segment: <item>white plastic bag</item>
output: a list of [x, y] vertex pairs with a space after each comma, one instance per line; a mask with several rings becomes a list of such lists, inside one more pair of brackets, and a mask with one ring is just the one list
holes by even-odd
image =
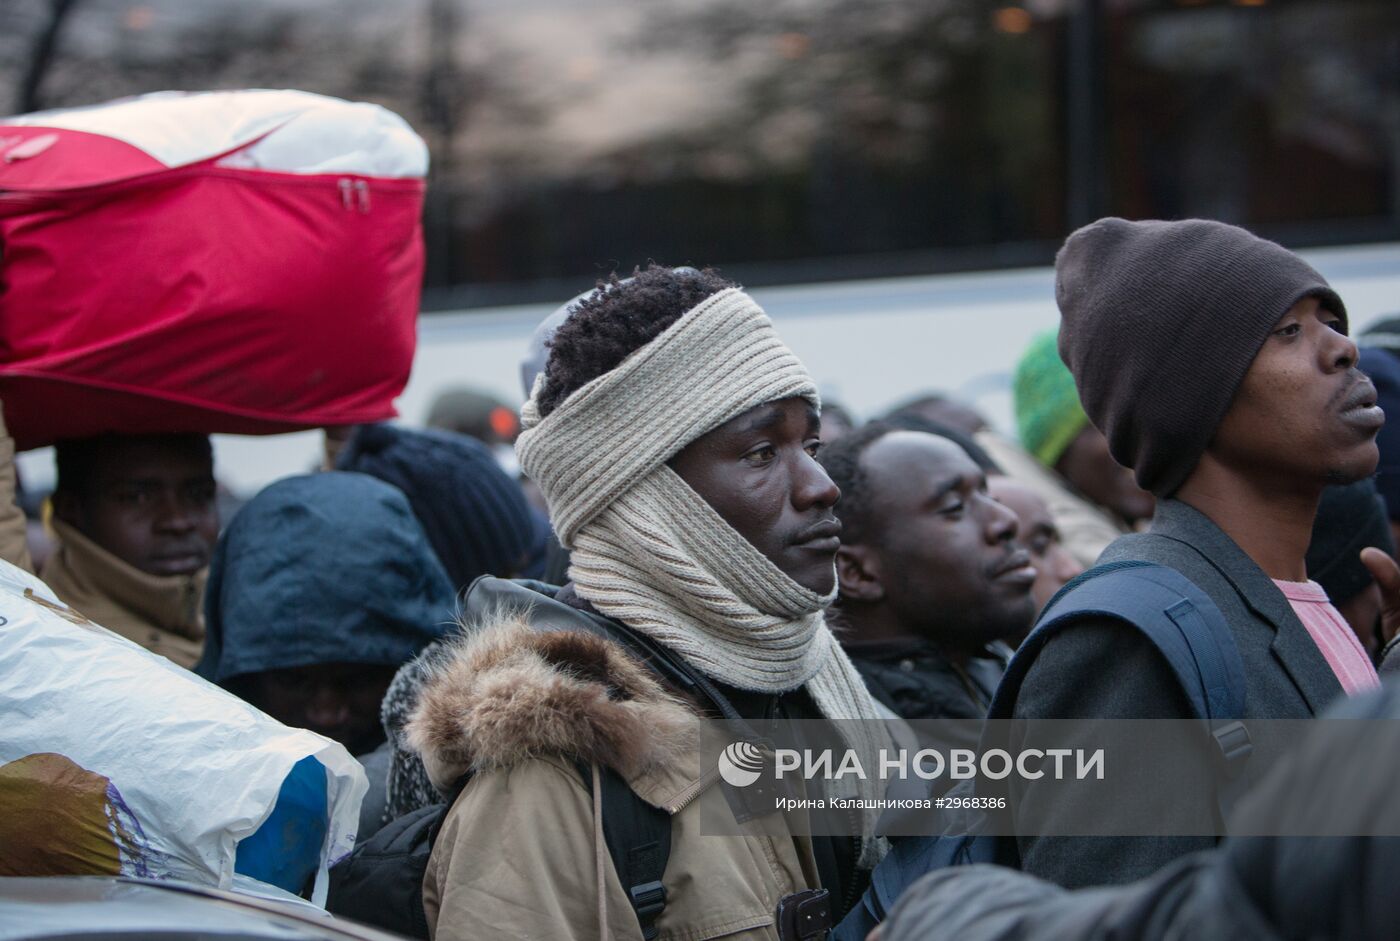
[[23, 868], [24, 846], [61, 847], [82, 865], [117, 874], [182, 879], [227, 889], [233, 885], [237, 843], [255, 832], [272, 811], [292, 766], [311, 756], [326, 770], [328, 826], [315, 880], [313, 902], [324, 905], [328, 866], [354, 848], [359, 807], [368, 785], [362, 768], [339, 744], [308, 731], [289, 728], [193, 674], [119, 636], [90, 623], [62, 604], [38, 578], [0, 561], [0, 782], [0, 835], [0, 871]]

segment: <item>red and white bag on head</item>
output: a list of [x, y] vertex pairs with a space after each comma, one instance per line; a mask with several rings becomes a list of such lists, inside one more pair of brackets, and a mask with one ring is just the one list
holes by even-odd
[[21, 449], [94, 434], [184, 431], [262, 433], [383, 420], [394, 415], [393, 401], [407, 382], [414, 353], [423, 261], [421, 214], [428, 158], [425, 144], [402, 119], [381, 107], [293, 91], [252, 90], [202, 93], [158, 93], [101, 105], [0, 119], [0, 394], [9, 428]]

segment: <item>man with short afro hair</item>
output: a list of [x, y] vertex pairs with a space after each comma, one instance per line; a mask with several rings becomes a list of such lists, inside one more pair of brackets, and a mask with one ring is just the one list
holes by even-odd
[[[572, 312], [554, 334], [538, 400], [539, 415], [547, 416], [570, 394], [588, 382], [617, 367], [630, 354], [650, 342], [701, 301], [724, 290], [738, 287], [735, 283], [721, 277], [715, 270], [674, 269], [652, 264], [624, 280], [614, 274], [599, 283], [595, 291], [576, 302]], [[627, 290], [618, 290], [625, 282]]]
[[[830, 893], [824, 910], [838, 920], [857, 897], [880, 853], [872, 812], [853, 815], [860, 832], [842, 834], [782, 816], [770, 801], [760, 812], [761, 824], [727, 837], [706, 833], [704, 823], [732, 813], [711, 756], [698, 756], [691, 742], [696, 718], [724, 716], [758, 724], [777, 720], [876, 719], [882, 715], [823, 619], [835, 591], [840, 525], [832, 511], [840, 493], [814, 458], [821, 445], [819, 402], [814, 382], [752, 298], [713, 272], [652, 266], [624, 280], [613, 277], [575, 304], [549, 343], [550, 357], [524, 408], [516, 455], [546, 498], [559, 543], [571, 552], [568, 583], [557, 589], [484, 577], [466, 595], [464, 641], [431, 669], [405, 733], [436, 788], [458, 792], [435, 844], [424, 882], [424, 910], [436, 941], [497, 937], [723, 937], [741, 941], [778, 941], [778, 908], [806, 902], [815, 937], [820, 891]], [[640, 865], [611, 862], [604, 782], [619, 779], [637, 800], [660, 813], [671, 837], [660, 876], [647, 877]], [[881, 724], [864, 720], [830, 730], [870, 763], [891, 743]], [[874, 780], [812, 785], [817, 790], [874, 807], [880, 786]], [[504, 847], [508, 866], [481, 847]]]

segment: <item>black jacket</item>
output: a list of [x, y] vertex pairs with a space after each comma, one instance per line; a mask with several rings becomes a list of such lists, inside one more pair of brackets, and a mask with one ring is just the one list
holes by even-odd
[[[1318, 648], [1271, 579], [1210, 519], [1185, 503], [1168, 500], [1160, 502], [1149, 533], [1124, 535], [1107, 548], [1099, 561], [1142, 560], [1163, 564], [1181, 572], [1212, 599], [1233, 630], [1246, 674], [1246, 726], [1249, 719], [1300, 719], [1314, 716], [1342, 694], [1341, 686]], [[1075, 625], [1049, 641], [1028, 673], [1014, 709], [1016, 719], [1190, 719], [1193, 713], [1171, 670], [1156, 649], [1133, 630], [1106, 619]], [[1103, 837], [1020, 837], [1018, 841], [1024, 870], [1070, 888], [1132, 881], [1149, 875], [1180, 856], [1215, 845], [1209, 836]], [[1084, 819], [1090, 808], [1075, 805], [1077, 791], [1013, 779], [1011, 804], [1018, 834], [1032, 830], [1031, 819], [1050, 830], [1056, 819]], [[1183, 771], [1174, 814], [1199, 823], [1191, 832], [1211, 832], [1219, 813], [1214, 783], [1203, 760], [1198, 777]], [[1255, 751], [1235, 788], [1242, 791], [1279, 756], [1283, 743], [1255, 738]], [[1143, 809], [1127, 801], [1091, 808], [1094, 815], [1121, 833], [1132, 832], [1130, 821], [1142, 819]], [[1187, 754], [1202, 745], [1188, 737], [1184, 722], [1153, 729], [1163, 753]], [[1125, 771], [1140, 777], [1143, 792], [1150, 790], [1159, 771], [1145, 764]], [[1013, 749], [1043, 746], [1034, 729], [1011, 739]], [[1058, 735], [1056, 745], [1075, 745]]]
[[[879, 642], [842, 642], [846, 651], [873, 697], [903, 719], [909, 720], [922, 748], [976, 747], [978, 741], [980, 720], [984, 718], [1011, 651], [1003, 645], [989, 646], [982, 655], [970, 658], [965, 668], [959, 668], [934, 645], [924, 640]], [[964, 720], [923, 722], [918, 720]]]
[[947, 937], [965, 941], [1088, 941], [1198, 939], [1230, 941], [1336, 938], [1351, 941], [1388, 941], [1398, 935], [1393, 876], [1400, 867], [1400, 809], [1393, 790], [1400, 770], [1400, 688], [1393, 680], [1381, 691], [1347, 700], [1328, 712], [1328, 720], [1387, 720], [1367, 722], [1313, 722], [1310, 733], [1239, 802], [1230, 820], [1237, 831], [1274, 836], [1229, 837], [1219, 847], [1183, 857], [1150, 877], [1128, 886], [1068, 891], [1024, 873], [993, 866], [952, 867], [935, 872], [908, 889], [883, 928], [882, 941]]

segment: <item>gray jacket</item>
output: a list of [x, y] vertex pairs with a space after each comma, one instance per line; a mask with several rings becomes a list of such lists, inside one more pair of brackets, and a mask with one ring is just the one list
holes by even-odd
[[[1232, 628], [1246, 673], [1246, 719], [1310, 719], [1342, 694], [1341, 686], [1317, 647], [1271, 579], [1211, 519], [1183, 502], [1160, 501], [1149, 533], [1121, 536], [1101, 555], [1100, 562], [1142, 560], [1167, 565], [1186, 576], [1212, 599]], [[1108, 619], [1075, 625], [1049, 641], [1029, 670], [1014, 709], [1015, 718], [1058, 719], [1190, 719], [1193, 713], [1171, 670], [1156, 649], [1134, 631]], [[1023, 870], [1070, 888], [1128, 882], [1146, 877], [1174, 859], [1215, 844], [1210, 836], [1097, 837], [1019, 837]], [[1012, 780], [1011, 803], [1018, 833], [1034, 829], [1027, 821], [1041, 821], [1042, 828], [1053, 828], [1055, 819], [1086, 819], [1088, 804], [1075, 805], [1076, 790]], [[1170, 808], [1175, 820], [1195, 823], [1178, 832], [1213, 832], [1220, 814], [1208, 755], [1198, 765], [1186, 763]], [[1092, 807], [1092, 814], [1121, 833], [1133, 832], [1130, 822], [1152, 812], [1123, 801]], [[1205, 746], [1180, 723], [1154, 730], [1154, 741], [1165, 753], [1188, 754]], [[1246, 789], [1279, 754], [1283, 743], [1256, 738], [1255, 750], [1234, 790]], [[1160, 770], [1147, 764], [1126, 769], [1129, 793], [1151, 793]], [[1035, 730], [1011, 737], [1013, 748], [1044, 747]], [[1058, 735], [1055, 745], [1074, 745]], [[1086, 729], [1084, 747], [1091, 747]]]

